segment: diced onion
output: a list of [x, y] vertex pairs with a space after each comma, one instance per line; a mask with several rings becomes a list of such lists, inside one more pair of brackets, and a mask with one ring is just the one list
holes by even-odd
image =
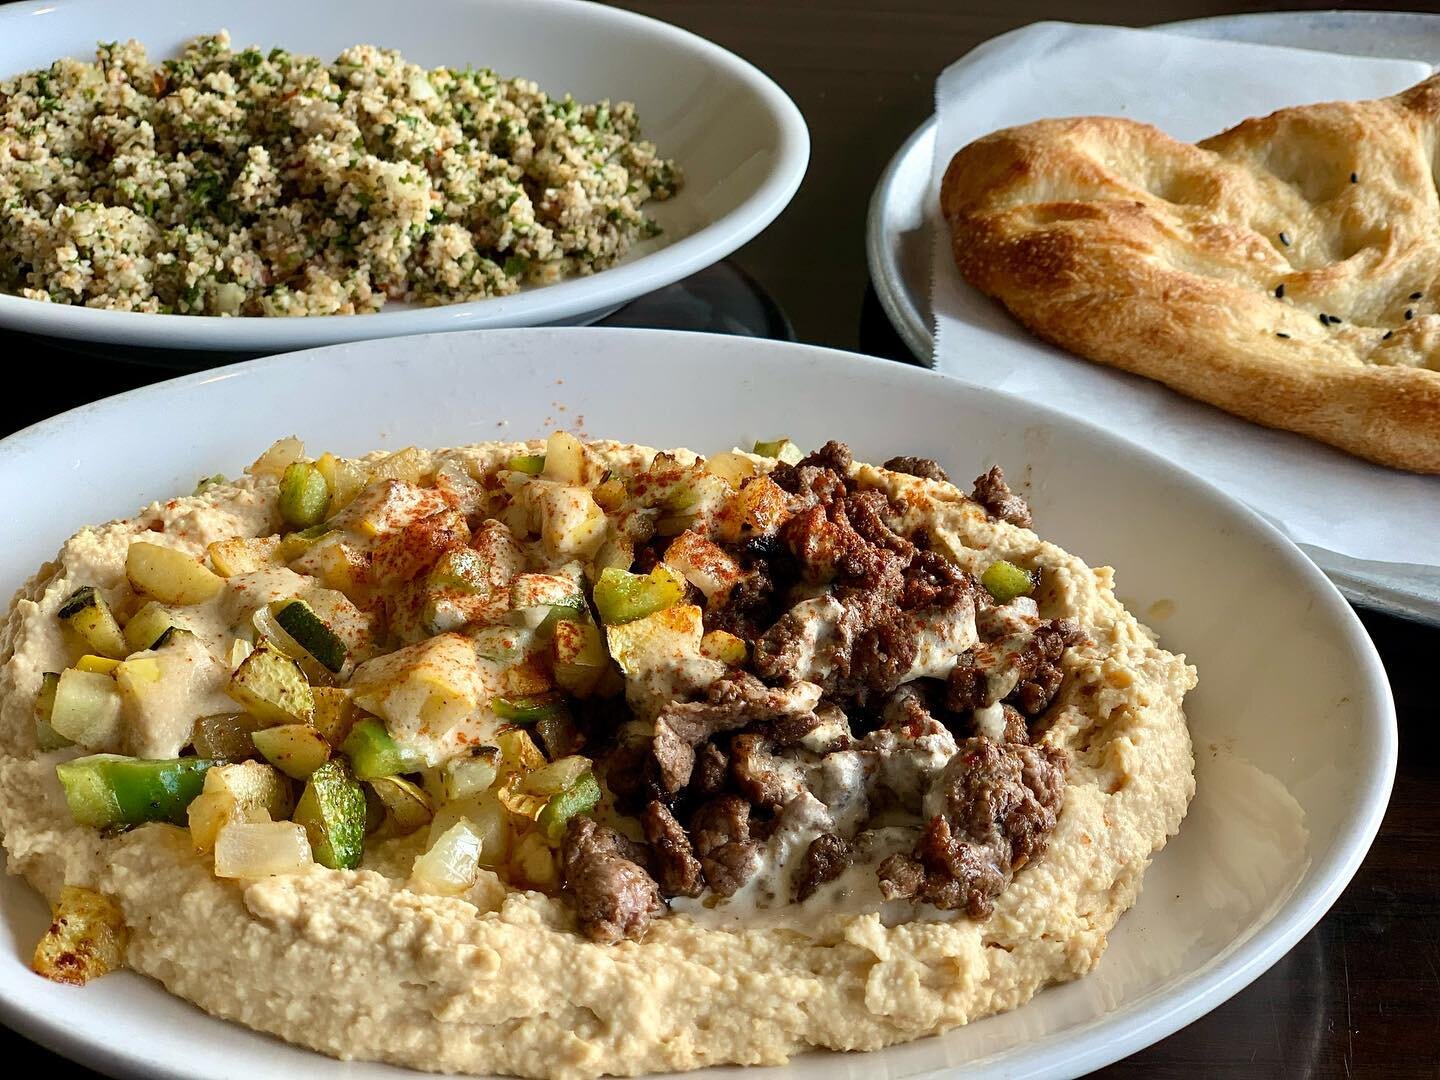
[[592, 763], [588, 758], [577, 755], [559, 758], [554, 762], [526, 775], [521, 784], [523, 792], [546, 795], [552, 795], [568, 789], [586, 772], [590, 770]]
[[447, 799], [465, 799], [479, 794], [490, 788], [498, 775], [498, 754], [453, 759], [445, 765], [443, 785]]
[[302, 871], [314, 862], [304, 827], [292, 822], [249, 822], [233, 821], [220, 829], [215, 841], [215, 873], [218, 878], [253, 879]]
[[476, 882], [483, 839], [467, 819], [461, 819], [439, 836], [426, 852], [416, 859], [412, 873], [412, 882], [424, 890], [447, 895], [460, 895]]

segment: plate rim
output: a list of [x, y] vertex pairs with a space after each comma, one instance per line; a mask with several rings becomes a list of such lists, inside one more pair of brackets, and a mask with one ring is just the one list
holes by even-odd
[[[295, 351], [363, 340], [472, 329], [509, 328], [599, 317], [631, 299], [673, 283], [729, 256], [765, 230], [788, 207], [808, 171], [812, 143], [807, 122], [792, 98], [775, 80], [742, 56], [699, 34], [659, 18], [588, 0], [528, 0], [528, 7], [551, 10], [555, 19], [599, 17], [630, 31], [643, 31], [665, 40], [665, 54], [682, 49], [701, 56], [733, 82], [753, 92], [774, 120], [777, 136], [773, 165], [751, 194], [735, 208], [654, 251], [644, 253], [592, 275], [574, 277], [509, 296], [400, 311], [289, 318], [236, 318], [115, 311], [44, 302], [0, 292], [0, 329], [57, 339], [158, 349], [208, 352]], [[86, 0], [24, 0], [0, 6], [0, 29], [26, 17], [64, 15], [67, 8], [81, 6]], [[522, 324], [506, 311], [523, 300]], [[386, 322], [370, 322], [378, 314]]]
[[[1067, 1030], [1054, 1033], [1015, 1050], [920, 1074], [939, 1077], [994, 1069], [1008, 1077], [1059, 1078], [1100, 1067], [1149, 1046], [1224, 1003], [1280, 960], [1328, 911], [1351, 881], [1371, 848], [1388, 805], [1398, 759], [1398, 725], [1389, 681], [1375, 645], [1337, 589], [1302, 551], [1263, 516], [1184, 467], [1089, 423], [1032, 402], [1018, 403], [1043, 421], [1069, 428], [1171, 475], [1174, 482], [1222, 505], [1250, 528], [1255, 542], [1270, 544], [1309, 589], [1356, 663], [1359, 688], [1381, 743], [1375, 766], [1356, 792], [1362, 811], [1343, 824], [1324, 875], [1291, 892], [1258, 929], [1200, 973]], [[848, 351], [801, 343], [665, 330], [539, 327], [470, 332], [471, 339], [495, 341], [496, 336], [568, 338], [581, 341], [600, 334], [671, 345], [683, 352], [687, 340], [711, 339], [741, 350], [811, 356], [853, 373], [869, 371], [892, 381], [923, 383], [983, 403], [988, 396], [1015, 400], [989, 388], [970, 386], [936, 373]], [[38, 422], [0, 441], [0, 468], [16, 452], [96, 410], [130, 406], [199, 383], [261, 377], [328, 351], [394, 351], [390, 339], [372, 339], [258, 358], [213, 371], [191, 373], [108, 397]], [[140, 1075], [192, 1080], [196, 1072], [167, 1066], [90, 1041], [10, 997], [0, 997], [0, 1022], [69, 1058], [116, 1075]], [[429, 337], [455, 340], [459, 334], [433, 334], [408, 337], [407, 360], [423, 357]], [[1068, 1049], [1065, 1058], [1056, 1061], [1054, 1045]], [[275, 1037], [245, 1029], [262, 1040]]]
[[[887, 214], [896, 177], [927, 140], [934, 141], [939, 116], [933, 112], [910, 133], [887, 162], [867, 203], [865, 245], [870, 281], [891, 325], [921, 366], [933, 370], [933, 314], [928, 311], [928, 296], [918, 297], [909, 289], [890, 243]], [[1440, 627], [1440, 589], [1430, 596], [1421, 591], [1424, 577], [1417, 572], [1415, 580], [1386, 581], [1379, 573], [1369, 574], [1357, 568], [1366, 564], [1312, 545], [1303, 545], [1302, 549], [1351, 603], [1389, 616]], [[1194, 18], [1153, 24], [1148, 29], [1180, 31], [1248, 23], [1256, 20], [1303, 19], [1324, 16], [1333, 18], [1423, 20], [1440, 28], [1440, 12], [1325, 9], [1250, 12]]]

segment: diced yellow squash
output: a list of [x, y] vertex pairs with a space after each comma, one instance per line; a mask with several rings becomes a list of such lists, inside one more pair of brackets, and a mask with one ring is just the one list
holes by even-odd
[[177, 623], [174, 614], [157, 601], [151, 600], [139, 609], [125, 624], [124, 635], [128, 653], [139, 652], [151, 648], [161, 637], [164, 633]]
[[738, 489], [744, 481], [754, 476], [757, 470], [755, 462], [745, 455], [734, 452], [723, 452], [705, 459], [705, 467], [707, 471], [726, 480], [732, 488]]
[[79, 659], [75, 665], [78, 670], [106, 675], [113, 675], [115, 671], [120, 665], [121, 661], [105, 657], [87, 654]]
[[595, 501], [589, 489], [578, 485], [554, 485], [539, 489], [534, 498], [539, 513], [541, 539], [546, 552], [552, 556], [589, 559], [604, 543], [607, 527], [605, 512]]
[[664, 562], [677, 570], [709, 600], [722, 596], [745, 575], [738, 562], [721, 547], [695, 531], [684, 531], [669, 544], [664, 556]]
[[606, 626], [606, 634], [610, 654], [626, 675], [635, 676], [677, 660], [700, 655], [700, 643], [704, 632], [702, 610], [696, 605], [678, 604], [631, 622]]
[[608, 512], [617, 511], [623, 506], [628, 493], [623, 481], [617, 477], [611, 477], [597, 484], [593, 491], [593, 495], [598, 505]]
[[239, 537], [215, 541], [208, 546], [207, 553], [216, 573], [226, 578], [239, 574], [285, 566], [285, 562], [280, 553], [281, 539], [277, 536], [248, 538]]
[[419, 747], [423, 743], [428, 765], [448, 755], [438, 740], [487, 704], [490, 698], [477, 654], [470, 641], [457, 633], [442, 634], [358, 665], [349, 681], [355, 704], [383, 720], [394, 739]]
[[401, 777], [380, 777], [367, 782], [385, 806], [388, 818], [398, 834], [407, 834], [429, 825], [434, 815], [434, 804], [425, 791], [413, 783]]
[[114, 659], [124, 658], [128, 651], [124, 638], [116, 619], [102, 595], [95, 588], [86, 586], [76, 590], [61, 605], [57, 614], [96, 654]]
[[134, 541], [128, 548], [126, 560], [126, 575], [132, 586], [138, 593], [164, 603], [183, 605], [199, 604], [215, 596], [223, 586], [225, 580], [207, 568], [196, 558], [182, 551], [143, 541]]
[[722, 630], [707, 632], [702, 638], [700, 647], [702, 655], [719, 661], [729, 666], [736, 666], [744, 663], [747, 655], [747, 645], [744, 639]]
[[251, 737], [256, 748], [268, 762], [293, 779], [306, 779], [330, 758], [331, 746], [319, 732], [307, 724], [283, 724], [253, 732]]
[[350, 689], [337, 687], [311, 687], [314, 706], [312, 725], [332, 747], [338, 747], [343, 743], [357, 717]]
[[418, 484], [429, 468], [429, 453], [417, 447], [410, 446], [389, 455], [370, 467], [371, 479], [395, 479], [414, 484]]
[[331, 493], [330, 512], [334, 513], [348, 505], [371, 480], [370, 471], [357, 461], [339, 458], [327, 451], [314, 463], [324, 478]]
[[294, 799], [288, 782], [270, 765], [257, 762], [241, 762], [235, 764], [216, 766], [207, 771], [202, 793], [190, 803], [187, 812], [190, 835], [196, 850], [203, 853], [213, 850], [220, 830], [233, 822], [263, 822], [286, 819], [294, 808]]
[[51, 925], [36, 947], [31, 966], [36, 973], [57, 982], [80, 985], [124, 966], [128, 932], [121, 910], [111, 899], [95, 891], [66, 885], [53, 909]]
[[542, 476], [546, 479], [569, 485], [585, 484], [586, 473], [586, 450], [580, 440], [568, 432], [558, 431], [551, 434], [546, 445], [544, 470]]

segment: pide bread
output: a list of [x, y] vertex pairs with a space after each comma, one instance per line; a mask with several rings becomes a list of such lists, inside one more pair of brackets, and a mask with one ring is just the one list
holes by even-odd
[[1197, 144], [1182, 143], [1151, 126], [1120, 118], [1092, 117], [1046, 120], [992, 133], [959, 150], [946, 171], [940, 196], [957, 266], [967, 282], [999, 300], [1033, 333], [1075, 353], [1147, 377], [1254, 422], [1306, 435], [1380, 464], [1425, 473], [1440, 473], [1440, 213], [1436, 179], [1440, 118], [1439, 76], [1388, 99], [1300, 106], [1249, 120]]

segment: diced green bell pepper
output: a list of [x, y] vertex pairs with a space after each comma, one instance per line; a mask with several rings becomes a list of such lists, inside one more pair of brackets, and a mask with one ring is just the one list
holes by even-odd
[[508, 468], [513, 471], [524, 473], [528, 475], [539, 475], [543, 472], [545, 465], [545, 454], [523, 454], [513, 456], [507, 463]]
[[563, 836], [568, 822], [572, 817], [591, 811], [600, 800], [601, 792], [592, 772], [587, 771], [569, 788], [551, 797], [536, 818], [536, 823], [550, 842], [557, 843]]
[[563, 697], [554, 693], [510, 698], [497, 697], [492, 700], [492, 708], [497, 717], [516, 724], [527, 725], [536, 723], [544, 719], [565, 715], [568, 713]]
[[372, 717], [364, 717], [354, 724], [341, 747], [341, 752], [348, 757], [356, 776], [363, 781], [403, 773], [418, 771], [424, 764], [417, 756], [396, 742], [390, 735], [381, 722]]
[[55, 767], [73, 818], [78, 824], [96, 828], [127, 827], [153, 821], [184, 823], [187, 806], [202, 792], [204, 773], [217, 763], [209, 759], [190, 757], [161, 760], [145, 760], [110, 754], [97, 754], [63, 763]]
[[604, 569], [595, 584], [593, 594], [596, 605], [602, 619], [606, 624], [620, 624], [630, 622], [679, 603], [685, 597], [685, 579], [674, 570], [662, 563], [653, 568], [648, 575], [639, 575], [614, 567]]

